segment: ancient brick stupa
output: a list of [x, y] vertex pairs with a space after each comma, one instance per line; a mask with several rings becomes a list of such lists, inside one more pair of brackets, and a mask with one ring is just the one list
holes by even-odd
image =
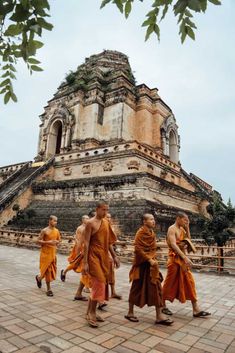
[[[164, 232], [178, 210], [184, 210], [193, 216], [206, 213], [206, 209], [212, 193], [212, 187], [194, 175], [185, 172], [179, 162], [180, 139], [175, 118], [171, 109], [160, 97], [156, 88], [151, 89], [144, 84], [136, 84], [127, 56], [119, 52], [106, 50], [101, 53], [90, 57], [73, 72], [68, 75], [46, 107], [41, 119], [38, 149], [38, 154], [32, 167], [37, 168], [37, 175], [25, 186], [24, 193], [29, 190], [22, 207], [20, 200], [22, 192], [17, 194], [5, 207], [11, 207], [16, 204], [27, 211], [31, 211], [32, 216], [28, 226], [38, 228], [45, 224], [45, 218], [52, 213], [58, 215], [60, 228], [66, 231], [74, 231], [82, 214], [86, 214], [94, 208], [95, 202], [102, 199], [109, 202], [111, 211], [123, 234], [133, 234], [139, 223], [140, 215], [145, 211], [151, 211], [157, 216], [160, 231]], [[14, 214], [4, 217], [5, 225]], [[19, 224], [16, 216], [11, 226]], [[1, 168], [2, 174], [7, 171]]]

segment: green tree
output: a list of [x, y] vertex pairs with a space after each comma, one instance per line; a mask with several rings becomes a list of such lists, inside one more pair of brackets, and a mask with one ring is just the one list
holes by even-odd
[[219, 246], [223, 246], [232, 234], [230, 228], [233, 226], [235, 218], [235, 209], [232, 205], [230, 200], [227, 206], [223, 204], [221, 200], [216, 193], [214, 194], [212, 202], [208, 205], [207, 210], [210, 216], [210, 218], [203, 221], [201, 225], [203, 229], [202, 233], [202, 237], [206, 240], [207, 243], [215, 242]]
[[[8, 103], [10, 99], [16, 102], [17, 98], [13, 89], [13, 80], [16, 79], [16, 65], [19, 60], [23, 59], [31, 73], [34, 71], [43, 71], [39, 65], [40, 63], [35, 57], [37, 52], [44, 44], [36, 37], [41, 37], [43, 30], [52, 30], [53, 27], [51, 23], [47, 22], [45, 18], [49, 17], [50, 6], [48, 0], [0, 0], [0, 94], [4, 94], [4, 104]], [[196, 26], [193, 20], [194, 13], [204, 13], [207, 9], [208, 2], [220, 6], [221, 0], [152, 0], [152, 9], [146, 15], [146, 19], [141, 26], [146, 27], [146, 40], [154, 33], [160, 40], [160, 23], [169, 11], [173, 11], [178, 20], [180, 34], [182, 44], [187, 36], [195, 40], [195, 32]], [[130, 15], [134, 1], [138, 0], [101, 0], [101, 9], [110, 3], [115, 4], [120, 11], [124, 14], [126, 18]]]
[[0, 68], [1, 72], [0, 89], [0, 94], [4, 94], [4, 103], [6, 104], [11, 98], [15, 103], [17, 99], [13, 89], [13, 82], [16, 78], [15, 74], [16, 70], [15, 66], [20, 59], [23, 59], [31, 73], [34, 71], [42, 71], [42, 68], [39, 66], [40, 62], [35, 57], [38, 49], [39, 49], [43, 46], [42, 42], [37, 39], [41, 37], [43, 30], [52, 30], [53, 26], [44, 19], [50, 16], [47, 11], [51, 9], [47, 0], [0, 0]]
[[[160, 23], [165, 17], [169, 10], [173, 11], [174, 14], [177, 19], [179, 27], [179, 32], [181, 39], [182, 44], [187, 36], [194, 40], [195, 40], [195, 35], [194, 31], [197, 27], [193, 21], [193, 15], [196, 13], [205, 13], [209, 2], [215, 5], [221, 5], [221, 0], [153, 0], [151, 12], [150, 10], [146, 15], [146, 19], [142, 24], [143, 27], [146, 27], [146, 33], [145, 40], [149, 40], [148, 39], [152, 34], [156, 34], [160, 41]], [[127, 19], [132, 11], [132, 5], [138, 0], [103, 0], [101, 4], [101, 9], [108, 4], [111, 3], [116, 5], [120, 12], [124, 14]], [[143, 0], [138, 1], [143, 2]]]
[[[210, 216], [210, 219], [202, 219], [201, 217], [199, 221], [203, 230], [201, 234], [207, 243], [207, 244], [216, 243], [218, 247], [223, 247], [229, 238], [235, 234], [231, 231], [231, 227], [233, 227], [235, 219], [235, 209], [232, 204], [230, 199], [227, 206], [223, 204], [220, 196], [215, 193], [213, 197], [213, 201], [208, 205], [207, 210]], [[220, 264], [222, 266], [221, 270], [223, 270], [224, 264], [224, 260], [222, 257]], [[220, 249], [220, 254], [223, 258], [223, 249]]]

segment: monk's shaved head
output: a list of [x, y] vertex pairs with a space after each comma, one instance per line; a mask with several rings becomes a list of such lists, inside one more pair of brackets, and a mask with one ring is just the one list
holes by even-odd
[[54, 215], [50, 215], [49, 219], [50, 221], [53, 220], [57, 220], [58, 218]]
[[108, 206], [108, 203], [106, 201], [100, 200], [102, 201], [97, 202], [96, 207], [96, 209], [100, 208], [104, 206]]
[[176, 214], [176, 218], [188, 218], [188, 215], [184, 212], [179, 212]]
[[153, 217], [153, 215], [149, 213], [145, 213], [142, 217], [142, 223], [145, 223], [143, 222], [148, 220], [148, 219]]

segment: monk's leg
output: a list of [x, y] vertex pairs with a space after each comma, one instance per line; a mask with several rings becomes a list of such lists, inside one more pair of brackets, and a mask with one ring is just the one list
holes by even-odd
[[82, 295], [83, 287], [84, 289], [84, 283], [83, 283], [80, 281], [77, 291], [75, 295], [74, 300], [78, 300], [87, 301], [87, 298], [86, 297]]
[[96, 315], [97, 317], [96, 313], [97, 301], [95, 300], [90, 300], [90, 307], [89, 312], [88, 314], [90, 319], [94, 321], [96, 321]]
[[111, 298], [120, 299], [118, 300], [122, 299], [122, 296], [116, 293], [115, 286], [115, 285], [113, 282], [111, 285], [110, 283], [111, 293]]

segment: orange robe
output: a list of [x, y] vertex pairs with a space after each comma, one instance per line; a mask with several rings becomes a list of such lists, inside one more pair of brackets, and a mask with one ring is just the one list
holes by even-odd
[[[57, 263], [56, 253], [57, 247], [55, 246], [45, 244], [41, 246], [40, 259], [40, 275], [41, 279], [45, 278], [46, 282], [50, 282], [56, 279]], [[58, 229], [55, 228], [50, 230], [47, 234], [45, 234], [42, 240], [46, 241], [53, 240], [59, 240], [59, 242], [61, 238], [60, 233]]]
[[[81, 273], [83, 271], [83, 267], [84, 249], [84, 245], [83, 243], [79, 249], [76, 244], [75, 244], [71, 250], [68, 260], [70, 264], [67, 266], [66, 270], [73, 270], [77, 273]], [[85, 287], [90, 288], [90, 278], [88, 274], [84, 275], [85, 274], [82, 274], [80, 280], [84, 285]]]
[[137, 306], [142, 307], [145, 305], [151, 306], [162, 307], [163, 305], [162, 299], [161, 278], [161, 274], [158, 265], [154, 266], [150, 266], [149, 260], [152, 259], [156, 260], [156, 238], [155, 233], [146, 226], [142, 226], [136, 233], [134, 245], [135, 249], [134, 256], [135, 254], [134, 260], [129, 276], [130, 280], [132, 283], [129, 296], [129, 302]]
[[[183, 259], [177, 254], [169, 247], [168, 261], [167, 266], [167, 274], [163, 286], [163, 299], [168, 300], [172, 302], [177, 298], [181, 303], [185, 303], [187, 299], [195, 302], [197, 299], [195, 286], [195, 282], [192, 274], [190, 270], [186, 265]], [[180, 242], [184, 239], [185, 235], [185, 230], [181, 229], [180, 239], [176, 241], [177, 244], [184, 253], [184, 247], [180, 247]]]
[[[91, 276], [91, 287], [93, 291], [92, 300], [96, 300], [101, 301], [108, 298], [108, 291], [107, 289], [109, 281], [110, 260], [109, 259], [109, 246], [116, 241], [116, 236], [113, 231], [109, 223], [106, 219], [102, 219], [101, 224], [99, 230], [95, 233], [91, 235], [88, 254], [89, 275]], [[103, 299], [103, 286], [106, 286], [106, 291], [105, 296]]]

